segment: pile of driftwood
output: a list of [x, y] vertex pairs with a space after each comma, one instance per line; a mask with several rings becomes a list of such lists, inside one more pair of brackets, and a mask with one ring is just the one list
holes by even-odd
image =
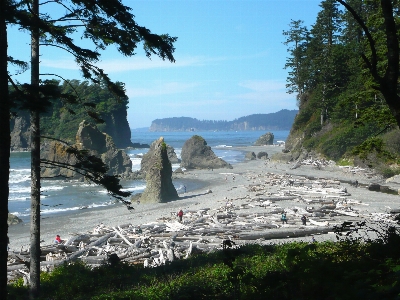
[[[360, 201], [351, 199], [349, 194], [339, 181], [319, 179], [313, 180], [298, 176], [265, 173], [258, 176], [247, 175], [249, 182], [245, 196], [232, 199], [220, 199], [221, 205], [215, 209], [204, 208], [184, 211], [183, 223], [176, 221], [176, 211], [152, 223], [137, 225], [127, 224], [114, 227], [108, 227], [101, 224], [88, 233], [74, 236], [62, 244], [42, 246], [41, 269], [49, 271], [59, 264], [73, 262], [79, 260], [93, 266], [121, 261], [133, 264], [142, 264], [146, 267], [156, 267], [175, 260], [188, 258], [195, 253], [208, 253], [222, 248], [225, 241], [234, 241], [238, 245], [250, 242], [262, 242], [273, 239], [301, 237], [332, 232], [333, 226], [344, 221], [343, 217], [355, 220], [362, 218], [378, 218], [391, 220], [389, 216], [381, 215], [362, 215], [356, 207], [365, 205]], [[28, 274], [29, 253], [22, 249], [17, 252], [9, 252], [8, 279]], [[285, 211], [288, 223], [282, 224], [281, 215]], [[307, 217], [307, 225], [303, 225], [301, 219], [303, 215]]]
[[[337, 164], [331, 160], [322, 159], [318, 159], [311, 157], [305, 159], [301, 159], [295, 162], [289, 169], [296, 169], [304, 165], [309, 166], [313, 166], [317, 169], [321, 169], [330, 166], [334, 166]], [[382, 176], [376, 173], [373, 169], [367, 168], [363, 168], [356, 166], [339, 166], [340, 170], [345, 173], [351, 175], [356, 175], [364, 177], [370, 179], [372, 178], [381, 180]]]

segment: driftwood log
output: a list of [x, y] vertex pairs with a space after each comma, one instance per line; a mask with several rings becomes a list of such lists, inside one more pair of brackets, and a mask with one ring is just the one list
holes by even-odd
[[[72, 237], [63, 244], [42, 246], [42, 254], [41, 269], [49, 271], [55, 266], [80, 260], [92, 266], [109, 263], [111, 258], [118, 257], [117, 261], [135, 264], [142, 264], [146, 267], [154, 267], [177, 260], [186, 258], [197, 253], [204, 253], [221, 249], [223, 241], [232, 240], [238, 245], [250, 242], [264, 243], [271, 239], [281, 239], [308, 236], [332, 232], [334, 225], [342, 223], [343, 218], [350, 218], [355, 221], [362, 219], [383, 220], [387, 222], [393, 222], [400, 209], [392, 209], [387, 214], [363, 215], [357, 210], [357, 206], [366, 204], [351, 199], [349, 194], [339, 181], [320, 178], [309, 179], [301, 176], [281, 175], [266, 173], [259, 176], [248, 175], [247, 196], [234, 199], [220, 199], [221, 206], [216, 209], [204, 208], [186, 211], [182, 223], [177, 222], [174, 215], [166, 216], [153, 223], [141, 224], [139, 228], [131, 224], [124, 224], [110, 228], [99, 223], [92, 231]], [[9, 252], [8, 268], [8, 279], [13, 279], [28, 271], [29, 253], [22, 251]], [[283, 212], [287, 214], [288, 224], [282, 224], [280, 217]], [[300, 217], [306, 215], [307, 225], [303, 226]], [[320, 166], [329, 165], [329, 162], [320, 161]], [[310, 160], [301, 162], [309, 165]]]

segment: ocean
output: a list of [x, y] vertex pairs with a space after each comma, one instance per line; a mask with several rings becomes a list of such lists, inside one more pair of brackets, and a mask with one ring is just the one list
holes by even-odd
[[[42, 217], [56, 216], [60, 214], [72, 214], [82, 209], [89, 209], [116, 204], [114, 199], [107, 194], [106, 190], [98, 186], [71, 180], [56, 179], [52, 180], [42, 180], [41, 199], [41, 213]], [[162, 136], [167, 144], [172, 145], [179, 159], [183, 143], [195, 134], [203, 137], [216, 155], [234, 166], [234, 164], [244, 161], [244, 152], [233, 149], [235, 147], [252, 145], [266, 131], [238, 131], [172, 132], [162, 132], [132, 131], [132, 143], [150, 144]], [[13, 152], [10, 157], [9, 204], [9, 212], [19, 217], [25, 222], [29, 222], [30, 216], [30, 152]], [[146, 185], [145, 180], [132, 180], [128, 181], [120, 181], [125, 191], [129, 191], [134, 194], [143, 192]], [[148, 149], [125, 150], [133, 162], [133, 171], [140, 169], [140, 156], [146, 153]], [[174, 185], [178, 193], [183, 193], [184, 184], [188, 191], [201, 188], [201, 183], [189, 182], [182, 180], [174, 180]], [[290, 131], [272, 131], [274, 135], [274, 142], [286, 140]], [[177, 169], [180, 164], [173, 164], [173, 170]]]

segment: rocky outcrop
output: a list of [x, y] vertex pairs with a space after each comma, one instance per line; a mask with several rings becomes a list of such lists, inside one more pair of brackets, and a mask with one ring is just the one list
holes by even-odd
[[273, 133], [269, 132], [267, 132], [267, 133], [259, 137], [259, 138], [255, 143], [255, 145], [259, 146], [268, 145], [273, 145], [274, 135]]
[[[148, 148], [148, 145], [134, 144], [131, 141], [131, 132], [127, 118], [127, 112], [125, 108], [121, 108], [101, 117], [105, 120], [102, 131], [111, 136], [117, 148], [125, 148], [129, 147], [142, 148]], [[18, 111], [16, 117], [14, 117], [10, 120], [11, 136], [11, 151], [25, 151], [30, 150], [30, 120], [29, 113], [22, 111]], [[48, 135], [58, 139], [67, 140], [63, 135], [66, 132], [60, 131], [54, 132], [45, 126], [42, 126], [41, 130], [43, 135]], [[74, 120], [73, 123], [78, 127], [80, 120]], [[67, 122], [60, 115], [60, 123]], [[68, 122], [72, 122], [69, 119]]]
[[[111, 137], [108, 135], [99, 131], [97, 127], [83, 120], [79, 125], [76, 137], [76, 144], [72, 146], [80, 150], [88, 149], [91, 155], [99, 156], [109, 169], [107, 173], [109, 175], [118, 175], [124, 178], [130, 178], [132, 174], [132, 163], [129, 157], [124, 151], [117, 149]], [[54, 161], [59, 163], [73, 165], [77, 162], [76, 158], [67, 151], [68, 146], [58, 141], [54, 141], [41, 145], [41, 158], [45, 159], [50, 162]], [[71, 168], [45, 167], [47, 168], [42, 168], [41, 175], [44, 177], [54, 177], [58, 176], [78, 178], [83, 177], [77, 171], [77, 169]]]
[[167, 146], [162, 136], [159, 139], [152, 143], [148, 152], [144, 154], [141, 163], [141, 171], [146, 180], [146, 187], [139, 201], [146, 203], [158, 203], [165, 202], [179, 198], [176, 190], [172, 182], [172, 167], [168, 155]]
[[206, 142], [201, 136], [195, 135], [185, 142], [182, 148], [181, 157], [181, 167], [188, 169], [205, 169], [212, 168], [210, 169], [227, 168], [232, 169], [231, 165], [215, 155], [210, 146], [208, 146]]
[[11, 148], [10, 146], [11, 151], [26, 151], [30, 149], [30, 123], [29, 114], [23, 113], [13, 118], [10, 121], [10, 125], [11, 131], [10, 135], [11, 139]]
[[10, 225], [14, 225], [24, 222], [21, 219], [16, 216], [12, 214], [8, 213], [8, 216], [7, 223], [10, 227]]
[[175, 150], [172, 146], [168, 145], [167, 146], [167, 154], [169, 159], [172, 164], [176, 164], [181, 162], [181, 161], [177, 156], [175, 152]]
[[104, 132], [111, 136], [115, 145], [119, 148], [123, 148], [132, 147], [133, 145], [131, 141], [131, 132], [127, 118], [127, 111], [124, 106], [108, 114], [102, 115], [103, 120], [105, 121], [105, 125]]

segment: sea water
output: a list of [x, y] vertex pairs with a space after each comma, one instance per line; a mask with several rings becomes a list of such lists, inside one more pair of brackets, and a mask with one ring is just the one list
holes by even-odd
[[[59, 214], [71, 214], [82, 209], [88, 209], [115, 204], [115, 200], [107, 194], [106, 190], [98, 186], [73, 180], [61, 179], [46, 179], [42, 182], [41, 195], [41, 217], [52, 216]], [[149, 132], [144, 130], [140, 131], [132, 131], [132, 143], [149, 144], [163, 136], [165, 142], [174, 148], [179, 159], [183, 144], [195, 134], [203, 137], [216, 155], [233, 165], [244, 160], [245, 153], [234, 149], [239, 146], [251, 146], [266, 131], [227, 131], [181, 132]], [[10, 157], [9, 204], [9, 212], [16, 215], [25, 222], [29, 222], [30, 214], [30, 152], [13, 152]], [[146, 185], [144, 180], [121, 181], [124, 190], [134, 194], [143, 192]], [[147, 152], [148, 148], [125, 150], [133, 162], [132, 171], [140, 170], [141, 156]], [[188, 191], [199, 188], [202, 183], [188, 182], [181, 180], [174, 180], [174, 185], [178, 194], [182, 193], [185, 185]], [[274, 141], [285, 141], [290, 131], [272, 131], [274, 135]], [[172, 164], [173, 171], [180, 166], [178, 164]]]

